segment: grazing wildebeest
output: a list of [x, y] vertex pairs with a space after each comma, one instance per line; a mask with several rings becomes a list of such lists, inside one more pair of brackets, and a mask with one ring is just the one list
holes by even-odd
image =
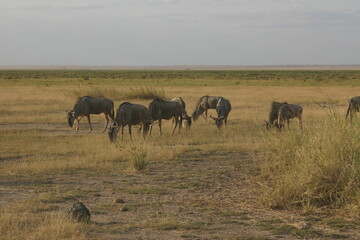
[[[218, 102], [221, 97], [219, 96], [211, 96], [205, 95], [200, 98], [197, 103], [194, 111], [192, 115], [193, 120], [196, 121], [200, 115], [204, 115], [203, 116], [207, 121], [207, 110], [210, 109], [216, 109], [217, 104]], [[205, 111], [205, 117], [204, 114], [203, 114]]]
[[[172, 98], [171, 101], [179, 103], [181, 107], [182, 115], [183, 120], [182, 127], [188, 130], [189, 129], [190, 129], [192, 122], [190, 115], [189, 117], [186, 111], [186, 105], [182, 98], [180, 97], [174, 97], [176, 98]], [[174, 123], [174, 120], [173, 121]]]
[[90, 133], [92, 130], [91, 122], [90, 118], [90, 114], [99, 114], [104, 113], [105, 115], [106, 123], [103, 132], [106, 130], [109, 120], [109, 116], [113, 122], [114, 120], [114, 104], [112, 100], [105, 98], [96, 98], [88, 96], [84, 96], [78, 98], [72, 110], [67, 113], [67, 117], [69, 126], [73, 128], [75, 120], [77, 122], [76, 127], [76, 133], [79, 129], [79, 121], [85, 116], [87, 117], [90, 128], [89, 131]]
[[121, 139], [123, 139], [123, 130], [126, 125], [128, 125], [129, 129], [130, 138], [132, 141], [131, 128], [132, 125], [140, 125], [143, 132], [143, 136], [145, 139], [147, 132], [148, 134], [149, 127], [152, 123], [152, 119], [151, 119], [149, 110], [145, 106], [138, 104], [132, 104], [128, 102], [123, 102], [117, 110], [114, 124], [110, 128], [108, 132], [109, 137], [111, 142], [115, 141], [117, 137], [118, 132], [118, 128], [121, 127]]
[[[179, 123], [179, 134], [180, 132], [182, 121], [182, 112], [181, 105], [177, 102], [170, 101], [166, 101], [162, 99], [154, 99], [149, 105], [149, 107], [150, 115], [153, 120], [154, 121], [159, 120], [160, 135], [162, 135], [161, 123], [162, 119], [164, 119], [168, 120], [174, 118], [175, 120], [175, 126], [172, 133], [173, 135]], [[150, 133], [151, 135], [152, 126], [150, 128]]]
[[269, 121], [265, 121], [265, 125], [267, 129], [274, 127], [278, 128], [278, 126], [277, 122], [279, 110], [282, 105], [287, 104], [287, 102], [272, 102], [271, 107], [269, 114]]
[[225, 122], [225, 127], [227, 124], [227, 119], [228, 115], [231, 110], [231, 105], [229, 100], [221, 97], [218, 101], [218, 102], [216, 106], [216, 111], [218, 116], [216, 118], [212, 116], [210, 116], [214, 121], [215, 119], [215, 123], [218, 128], [222, 127], [222, 126]]
[[302, 117], [303, 109], [300, 105], [296, 104], [284, 104], [279, 108], [278, 117], [278, 122], [277, 120], [278, 128], [281, 129], [285, 124], [285, 120], [287, 123], [289, 129], [289, 120], [293, 118], [297, 118], [298, 122], [299, 120], [299, 125], [302, 130]]
[[359, 112], [360, 110], [360, 96], [356, 96], [358, 97], [354, 97], [350, 99], [346, 115], [346, 120], [348, 117], [350, 113], [350, 120], [352, 124], [353, 113], [355, 112]]

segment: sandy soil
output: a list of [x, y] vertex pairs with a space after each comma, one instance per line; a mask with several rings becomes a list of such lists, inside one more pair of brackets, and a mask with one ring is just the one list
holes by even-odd
[[[91, 239], [203, 239], [334, 239], [338, 238], [355, 239], [360, 239], [359, 227], [355, 225], [336, 227], [327, 224], [328, 220], [337, 216], [330, 212], [321, 212], [321, 214], [303, 215], [296, 211], [280, 210], [272, 210], [260, 199], [263, 186], [259, 183], [260, 165], [260, 158], [258, 154], [238, 151], [230, 152], [208, 152], [195, 148], [190, 151], [186, 152], [169, 162], [152, 162], [144, 173], [125, 172], [111, 173], [97, 173], [90, 177], [81, 172], [71, 175], [57, 175], [34, 181], [17, 176], [11, 179], [0, 177], [0, 204], [7, 204], [13, 200], [30, 198], [36, 194], [36, 189], [26, 186], [70, 186], [75, 189], [88, 189], [81, 199], [92, 213], [91, 223], [94, 230], [86, 235]], [[37, 124], [9, 124], [0, 126], [0, 128], [37, 128], [46, 130], [50, 134], [76, 134], [72, 130], [63, 125]], [[68, 202], [54, 203], [54, 209], [62, 209]], [[115, 203], [114, 199], [122, 199], [124, 203]], [[100, 129], [104, 125], [100, 124], [93, 129]], [[86, 134], [87, 129], [83, 129], [79, 134]]]

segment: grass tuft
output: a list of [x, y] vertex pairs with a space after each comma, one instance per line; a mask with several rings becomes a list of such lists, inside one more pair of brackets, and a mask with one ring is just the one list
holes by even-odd
[[136, 171], [142, 171], [146, 169], [149, 163], [147, 160], [147, 153], [145, 150], [139, 149], [134, 147], [134, 148], [131, 149], [129, 154], [130, 164], [132, 168]]
[[115, 101], [117, 100], [134, 99], [148, 99], [161, 98], [165, 98], [165, 92], [163, 88], [151, 87], [147, 86], [135, 88], [130, 87], [128, 90], [118, 90], [114, 88], [103, 87], [97, 86], [92, 86], [88, 87], [80, 86], [79, 88], [68, 91], [65, 95], [72, 98], [76, 98], [82, 96], [90, 96], [100, 98], [105, 98], [103, 97], [109, 98]]
[[163, 88], [158, 88], [146, 86], [147, 87], [134, 88], [130, 88], [130, 90], [125, 93], [125, 98], [128, 99], [150, 99], [161, 98], [165, 98], [165, 92]]
[[294, 128], [277, 134], [269, 133], [264, 134], [266, 149], [266, 162], [262, 169], [263, 176], [270, 180], [269, 188], [265, 190], [264, 199], [269, 206], [276, 208], [285, 208], [297, 206], [301, 206], [308, 209], [315, 207], [324, 206], [341, 207], [356, 200], [358, 191], [360, 187], [360, 168], [359, 164], [360, 154], [360, 145], [359, 143], [360, 125], [347, 125], [342, 116], [333, 113], [329, 115], [318, 120], [323, 123], [321, 127], [305, 129], [304, 131]]
[[33, 213], [31, 209], [23, 209], [20, 213], [19, 209], [9, 207], [0, 209], [0, 225], [1, 239], [40, 239], [85, 239], [83, 232], [84, 230], [84, 225], [78, 223], [70, 222], [63, 213], [59, 212], [43, 213]]

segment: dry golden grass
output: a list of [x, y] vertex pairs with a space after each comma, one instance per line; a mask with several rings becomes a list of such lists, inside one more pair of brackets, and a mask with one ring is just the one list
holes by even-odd
[[66, 216], [66, 215], [60, 212], [44, 212], [41, 214], [36, 214], [38, 204], [31, 202], [23, 202], [15, 204], [13, 202], [12, 205], [0, 208], [0, 225], [1, 239], [12, 239], [16, 240], [21, 239], [41, 239], [45, 240], [50, 239], [86, 239], [85, 235], [81, 232], [84, 227], [83, 224], [71, 222]]
[[[197, 100], [204, 95], [219, 95], [228, 98], [232, 104], [232, 110], [229, 116], [228, 126], [220, 131], [215, 126], [211, 119], [205, 121], [201, 118], [193, 124], [190, 131], [182, 131], [171, 136], [171, 121], [164, 121], [163, 126], [164, 136], [158, 137], [159, 130], [156, 124], [153, 128], [153, 135], [144, 140], [134, 129], [132, 142], [125, 127], [124, 140], [111, 145], [106, 134], [96, 133], [103, 128], [104, 116], [92, 116], [94, 133], [87, 134], [88, 126], [85, 118], [80, 122], [80, 133], [76, 134], [74, 130], [67, 127], [65, 111], [72, 109], [75, 99], [72, 85], [46, 86], [34, 86], [30, 84], [25, 86], [5, 86], [0, 88], [0, 102], [7, 103], [0, 107], [0, 165], [0, 174], [4, 182], [21, 179], [30, 183], [49, 178], [64, 178], [78, 176], [91, 179], [108, 174], [110, 176], [133, 174], [134, 168], [138, 170], [142, 169], [145, 175], [150, 171], [146, 168], [154, 163], [171, 164], [188, 151], [219, 152], [238, 152], [255, 153], [259, 156], [266, 156], [262, 170], [266, 181], [271, 180], [262, 198], [269, 206], [286, 208], [299, 205], [308, 208], [329, 204], [335, 207], [342, 207], [347, 204], [355, 208], [360, 201], [354, 190], [358, 188], [359, 171], [356, 160], [360, 151], [358, 145], [359, 125], [348, 126], [343, 120], [349, 98], [358, 95], [360, 87], [348, 86], [341, 87], [285, 86], [233, 86], [229, 87], [209, 86], [163, 86], [166, 97], [170, 98], [180, 96], [186, 101], [188, 114], [191, 114]], [[3, 239], [83, 239], [89, 231], [98, 234], [105, 229], [94, 225], [85, 225], [69, 222], [58, 209], [52, 209], [52, 203], [64, 203], [73, 196], [81, 195], [86, 190], [78, 191], [70, 186], [57, 183], [49, 189], [42, 185], [30, 184], [32, 202], [28, 197], [21, 198], [11, 204], [3, 204], [0, 210], [0, 230]], [[296, 120], [291, 123], [291, 130], [286, 130], [280, 133], [275, 130], [267, 132], [262, 125], [267, 118], [271, 101], [284, 101], [300, 104], [304, 107], [304, 131], [299, 131]], [[145, 219], [141, 226], [163, 230], [173, 229], [201, 229], [204, 224], [195, 220], [188, 223], [171, 216], [158, 218], [155, 222], [150, 217]], [[115, 109], [123, 100], [148, 105], [151, 100], [125, 98], [121, 100], [115, 100]], [[122, 91], [122, 85], [111, 84], [105, 87], [116, 93]], [[329, 118], [329, 108], [330, 104], [336, 113], [336, 119]], [[146, 189], [162, 195], [162, 189], [148, 188]], [[133, 159], [144, 160], [134, 167]], [[26, 184], [19, 184], [16, 189], [26, 189]], [[124, 223], [130, 229], [136, 225]], [[210, 109], [209, 114], [215, 115], [215, 111]], [[203, 174], [211, 176], [211, 172]]]
[[358, 142], [359, 130], [359, 126], [346, 124], [342, 114], [341, 116], [334, 114], [333, 118], [324, 116], [321, 120], [321, 126], [309, 128], [303, 131], [296, 131], [292, 130], [285, 133], [275, 135], [269, 134], [264, 134], [266, 156], [263, 168], [263, 173], [271, 178], [272, 180], [270, 189], [267, 189], [266, 202], [273, 207], [285, 207], [301, 206], [305, 208], [309, 208], [325, 206], [331, 206], [338, 208], [358, 201], [357, 194], [360, 184], [359, 171], [360, 173], [359, 162], [360, 146]]
[[126, 99], [146, 99], [165, 98], [165, 94], [163, 89], [158, 87], [152, 87], [148, 86], [140, 87], [122, 87], [118, 89], [110, 88], [102, 86], [81, 86], [76, 89], [74, 89], [66, 93], [66, 95], [75, 99], [80, 96], [89, 96], [101, 98], [102, 97], [106, 97], [111, 99], [120, 101]]

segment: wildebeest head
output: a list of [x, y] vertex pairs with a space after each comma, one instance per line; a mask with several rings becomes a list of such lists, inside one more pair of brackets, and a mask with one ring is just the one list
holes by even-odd
[[143, 134], [144, 139], [147, 135], [149, 131], [150, 127], [154, 122], [151, 118], [147, 120], [144, 125]]
[[183, 125], [186, 129], [190, 129], [192, 122], [192, 117], [191, 117], [186, 114], [187, 115], [183, 116]]
[[112, 142], [116, 141], [118, 132], [118, 128], [120, 128], [116, 125], [112, 125], [109, 129], [108, 131], [108, 135], [110, 140], [110, 142]]
[[211, 115], [209, 116], [214, 120], [217, 127], [220, 128], [222, 127], [224, 122], [223, 122], [225, 117], [223, 116], [218, 117], [216, 118]]
[[75, 118], [75, 114], [74, 110], [69, 111], [67, 113], [67, 117], [68, 125], [71, 127], [73, 127]]
[[267, 121], [264, 122], [266, 123], [261, 126], [265, 126], [268, 131], [271, 126], [269, 122]]
[[279, 126], [277, 122], [273, 122], [272, 124], [267, 121], [266, 120], [264, 125], [261, 126], [265, 126], [267, 130], [268, 130], [273, 127], [278, 128], [278, 129], [281, 128], [280, 124]]

